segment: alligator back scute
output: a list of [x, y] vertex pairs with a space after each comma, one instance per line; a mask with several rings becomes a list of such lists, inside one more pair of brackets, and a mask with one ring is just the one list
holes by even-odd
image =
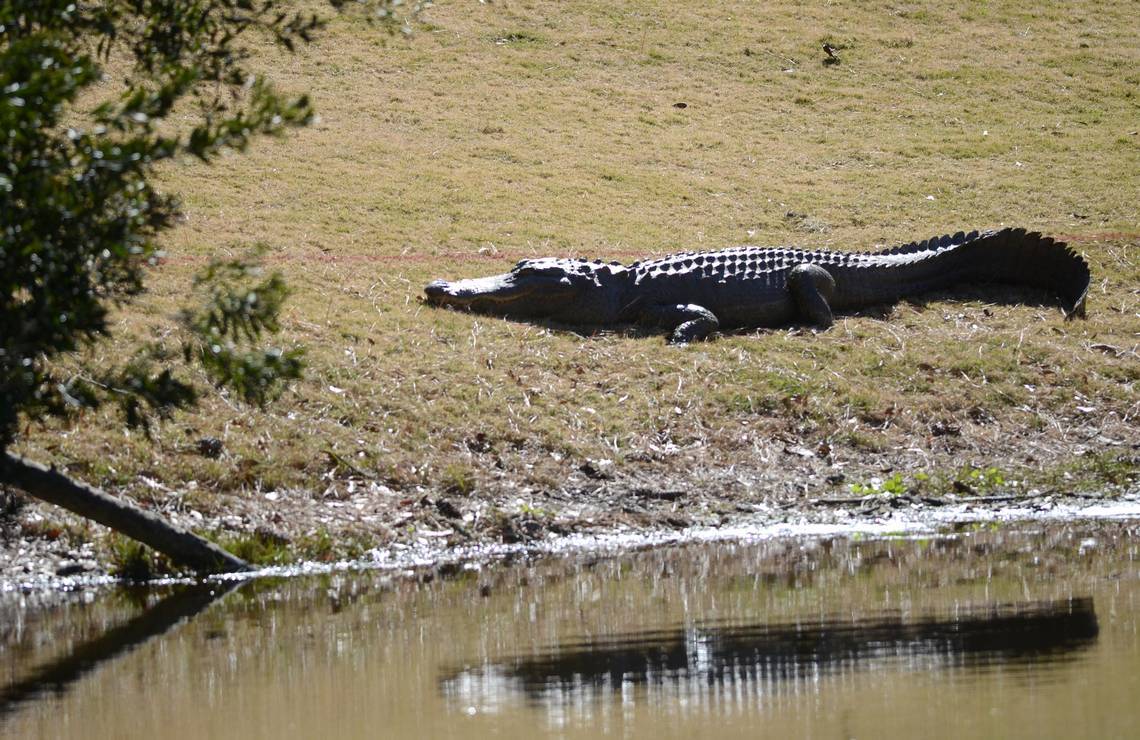
[[985, 235], [975, 230], [968, 233], [960, 231], [952, 235], [935, 236], [929, 239], [891, 247], [875, 252], [867, 253], [873, 255], [903, 255], [924, 252], [933, 252], [953, 246], [958, 246], [976, 240]]

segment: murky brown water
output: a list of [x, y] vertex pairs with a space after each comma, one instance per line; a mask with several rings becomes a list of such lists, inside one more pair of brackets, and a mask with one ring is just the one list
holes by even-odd
[[595, 736], [603, 732], [640, 737], [1139, 737], [1140, 722], [1140, 524], [1054, 526], [1037, 533], [970, 532], [925, 540], [833, 540], [677, 547], [602, 559], [545, 559], [403, 577], [372, 573], [246, 583], [215, 599], [200, 588], [71, 600], [46, 609], [4, 604], [0, 617], [0, 735], [18, 737], [470, 737]]

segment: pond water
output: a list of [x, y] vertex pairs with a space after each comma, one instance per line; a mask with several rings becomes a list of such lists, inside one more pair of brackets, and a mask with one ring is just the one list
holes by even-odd
[[1140, 715], [1140, 523], [1042, 525], [1034, 531], [983, 530], [909, 539], [791, 539], [665, 547], [616, 556], [543, 557], [405, 573], [363, 572], [66, 597], [46, 607], [9, 599], [0, 610], [0, 735], [18, 737], [473, 737], [593, 736], [874, 738], [889, 737], [1138, 737]]

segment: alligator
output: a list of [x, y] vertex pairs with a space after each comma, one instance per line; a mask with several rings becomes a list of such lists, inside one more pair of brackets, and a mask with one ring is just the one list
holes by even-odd
[[701, 252], [686, 252], [624, 265], [619, 262], [558, 258], [523, 259], [507, 274], [453, 281], [437, 280], [424, 287], [427, 303], [526, 320], [546, 320], [576, 325], [644, 324], [665, 327], [673, 344], [702, 340], [718, 329], [768, 327], [804, 322], [823, 329], [832, 326], [835, 312], [849, 312], [963, 284], [998, 282], [1043, 289], [1059, 297], [1066, 319], [1084, 315], [1091, 273], [1085, 260], [1061, 241], [1022, 229], [1006, 229], [941, 236], [871, 253], [744, 246]]

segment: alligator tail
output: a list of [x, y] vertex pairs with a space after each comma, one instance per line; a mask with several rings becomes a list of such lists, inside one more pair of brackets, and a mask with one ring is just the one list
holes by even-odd
[[1023, 229], [1008, 228], [997, 231], [983, 233], [971, 246], [975, 273], [979, 279], [1026, 285], [1052, 291], [1060, 298], [1065, 317], [1069, 319], [1086, 316], [1086, 298], [1090, 283], [1090, 272], [1087, 262], [1064, 242]]
[[[885, 294], [896, 297], [941, 289], [960, 282], [996, 282], [1033, 287], [1049, 291], [1060, 298], [1065, 317], [1069, 319], [1085, 315], [1086, 298], [1090, 283], [1090, 270], [1084, 259], [1063, 242], [1023, 229], [1008, 228], [980, 233], [976, 231], [932, 238], [876, 252], [871, 256], [914, 256], [909, 263], [889, 272], [893, 277], [885, 288], [882, 283], [864, 289], [866, 278], [852, 279], [847, 290], [865, 301], [881, 300]], [[858, 272], [867, 268], [859, 264]], [[864, 301], [854, 300], [856, 306]]]

